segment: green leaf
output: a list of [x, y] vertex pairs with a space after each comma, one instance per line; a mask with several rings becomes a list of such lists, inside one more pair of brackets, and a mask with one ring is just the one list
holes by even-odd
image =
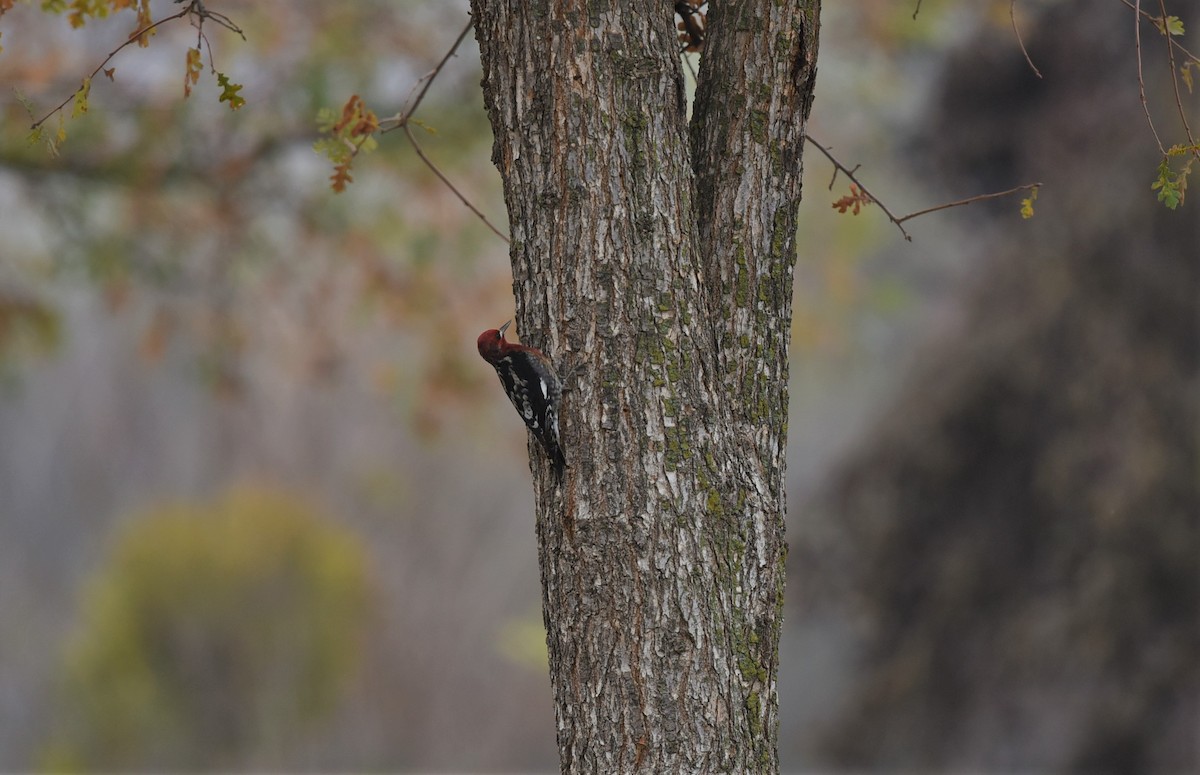
[[1039, 188], [1035, 187], [1030, 191], [1030, 196], [1021, 200], [1020, 214], [1023, 219], [1028, 219], [1034, 217], [1034, 202], [1037, 200]]
[[88, 98], [90, 91], [91, 77], [84, 79], [84, 80], [79, 90], [75, 93], [72, 111], [72, 118], [76, 118], [88, 112]]
[[240, 84], [232, 83], [224, 73], [217, 72], [217, 78], [218, 84], [223, 90], [219, 98], [220, 102], [229, 102], [229, 106], [231, 110], [237, 110], [245, 104], [245, 99], [237, 94], [244, 86]]
[[317, 123], [319, 131], [323, 133], [330, 132], [338, 121], [340, 116], [337, 112], [329, 108], [320, 108], [317, 115]]
[[66, 138], [65, 123], [61, 112], [59, 114], [57, 131], [53, 134], [48, 133], [44, 124], [38, 126], [31, 130], [27, 138], [29, 144], [32, 145], [41, 143], [45, 145], [50, 157], [58, 157], [59, 148]]
[[1168, 160], [1164, 157], [1157, 170], [1157, 178], [1150, 188], [1157, 191], [1157, 200], [1173, 211], [1183, 202], [1183, 191], [1180, 186], [1179, 177], [1171, 170]]
[[1176, 16], [1168, 16], [1164, 17], [1152, 17], [1152, 21], [1158, 31], [1164, 35], [1179, 36], [1184, 34], [1184, 26], [1182, 20]]
[[350, 158], [351, 150], [342, 139], [335, 137], [326, 137], [315, 141], [313, 147], [315, 151], [336, 164], [346, 161]]

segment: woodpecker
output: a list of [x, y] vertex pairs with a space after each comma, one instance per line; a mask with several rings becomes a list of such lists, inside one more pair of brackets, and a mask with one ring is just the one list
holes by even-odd
[[707, 9], [701, 10], [705, 3], [694, 0], [681, 0], [674, 4], [675, 13], [679, 15], [682, 21], [676, 24], [680, 32], [678, 38], [683, 45], [681, 53], [702, 51], [705, 35]]
[[479, 354], [494, 367], [508, 397], [521, 416], [529, 430], [538, 440], [551, 458], [556, 475], [561, 476], [566, 465], [565, 457], [559, 443], [559, 406], [562, 393], [561, 383], [549, 358], [536, 348], [506, 341], [503, 335], [513, 321], [509, 320], [498, 329], [490, 329], [479, 335], [477, 342]]

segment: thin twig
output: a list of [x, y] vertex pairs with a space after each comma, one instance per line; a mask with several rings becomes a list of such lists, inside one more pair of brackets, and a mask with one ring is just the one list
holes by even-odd
[[470, 210], [499, 237], [507, 243], [511, 243], [510, 239], [487, 219], [485, 215], [474, 206], [447, 178], [433, 162], [426, 156], [410, 130], [407, 122], [401, 126], [404, 132], [419, 157], [434, 173], [460, 200]]
[[[827, 187], [829, 191], [832, 191], [837, 179], [839, 172], [839, 167], [835, 166], [833, 173], [832, 173], [830, 182]], [[853, 169], [849, 170], [848, 175], [853, 175], [857, 170], [861, 168], [861, 164], [857, 164]], [[855, 180], [852, 177], [851, 180]], [[828, 152], [826, 155], [829, 156]]]
[[[901, 219], [897, 218], [893, 213], [856, 178], [854, 172], [860, 167], [856, 166], [852, 171], [833, 156], [830, 150], [813, 139], [810, 135], [806, 135], [805, 139], [825, 155], [828, 160], [834, 165], [836, 171], [839, 171], [852, 181], [864, 194], [877, 204], [885, 214], [900, 230], [906, 241], [912, 241], [911, 237], [901, 224]], [[832, 188], [833, 180], [830, 185]]]
[[207, 9], [197, 0], [196, 5], [198, 10], [198, 14], [201, 19], [211, 18], [220, 26], [239, 35], [243, 40], [247, 40], [243, 30], [239, 27], [227, 16], [221, 13]]
[[[1200, 57], [1193, 53], [1172, 37], [1168, 35], [1167, 38], [1172, 48], [1180, 52], [1189, 59], [1200, 65]], [[1153, 22], [1158, 22], [1160, 19], [1145, 11], [1140, 9], [1140, 3], [1136, 5], [1128, 0], [1119, 0], [1125, 5], [1147, 19]], [[1166, 20], [1163, 20], [1164, 25]]]
[[1043, 187], [1042, 182], [1037, 182], [1019, 186], [1003, 191], [979, 195], [960, 200], [942, 204], [911, 213], [898, 219], [897, 224], [927, 214], [938, 211], [971, 204], [975, 202], [998, 198], [1024, 191]]
[[381, 133], [386, 133], [395, 129], [406, 126], [409, 120], [419, 106], [433, 82], [446, 64], [455, 54], [457, 49], [473, 26], [473, 19], [469, 18], [467, 23], [441, 61], [436, 65], [434, 69], [422, 77], [423, 86], [415, 99], [406, 110], [394, 117], [382, 120], [388, 122], [396, 122], [392, 127], [381, 130]]
[[[1177, 70], [1173, 47], [1168, 43], [1167, 49], [1168, 57], [1172, 78], [1171, 78], [1177, 110], [1186, 136], [1193, 155], [1200, 155], [1196, 149], [1197, 143], [1192, 134], [1183, 103], [1179, 87]], [[1159, 4], [1162, 15], [1163, 35], [1170, 42], [1171, 36], [1166, 24], [1167, 15], [1164, 0], [1159, 0]]]
[[[86, 80], [93, 78], [123, 49], [144, 37], [149, 32], [166, 23], [192, 15], [198, 18], [197, 30], [203, 38], [202, 28], [204, 20], [210, 18], [223, 27], [239, 35], [245, 41], [245, 34], [230, 18], [217, 12], [209, 11], [200, 0], [191, 0], [186, 7], [176, 14], [161, 19], [131, 33], [126, 41], [109, 53], [106, 57], [91, 73]], [[35, 130], [60, 111], [79, 93], [78, 89], [40, 119], [31, 125], [31, 130]], [[211, 46], [209, 51], [210, 67], [212, 63]], [[206, 44], [208, 38], [204, 37]]]
[[1155, 128], [1150, 112], [1145, 92], [1141, 46], [1140, 27], [1141, 21], [1140, 17], [1142, 13], [1140, 6], [1141, 0], [1135, 0], [1135, 47], [1137, 70], [1137, 79], [1139, 91], [1139, 96], [1148, 125], [1163, 156], [1168, 154]]
[[[192, 5], [176, 14], [152, 23], [143, 28], [136, 31], [130, 35], [128, 39], [108, 54], [106, 58], [92, 71], [87, 80], [93, 78], [122, 50], [133, 43], [152, 30], [163, 24], [186, 16], [192, 12]], [[43, 124], [50, 118], [61, 110], [75, 97], [79, 90], [76, 90], [48, 113], [31, 125], [31, 130], [35, 130]]]
[[1010, 18], [1013, 30], [1020, 48], [1029, 66], [1038, 79], [1044, 78], [1038, 68], [1034, 65], [1021, 36], [1015, 16], [1015, 6], [1016, 0], [1010, 0]]
[[921, 6], [921, 0], [917, 0], [916, 5], [914, 11], [911, 18], [915, 21], [919, 13]]
[[933, 212], [967, 205], [980, 201], [1007, 196], [1018, 192], [1043, 187], [1040, 182], [1023, 185], [1004, 191], [979, 195], [927, 208], [898, 217], [890, 211], [885, 204], [869, 191], [854, 174], [862, 165], [857, 165], [852, 169], [845, 166], [825, 147], [811, 137], [806, 135], [806, 140], [824, 154], [835, 168], [834, 174], [829, 186], [831, 190], [839, 172], [844, 175], [872, 202], [876, 204], [889, 219], [901, 232], [906, 241], [912, 241], [912, 236], [902, 227], [904, 222]]
[[490, 230], [507, 243], [511, 242], [509, 237], [502, 232], [455, 187], [435, 163], [426, 155], [410, 129], [410, 123], [414, 114], [434, 81], [447, 63], [455, 54], [457, 49], [473, 26], [473, 19], [469, 19], [467, 23], [447, 52], [435, 67], [418, 82], [423, 84], [418, 94], [405, 110], [395, 116], [381, 120], [380, 124], [391, 123], [389, 127], [379, 130], [382, 134], [401, 128], [420, 159], [466, 207], [480, 219]]
[[210, 69], [210, 72], [214, 73], [216, 72], [215, 63], [210, 42], [207, 35], [203, 32], [202, 25], [197, 25], [198, 35], [197, 49], [200, 49], [200, 42], [203, 42], [207, 50]]
[[698, 84], [698, 76], [696, 70], [692, 64], [687, 52], [682, 52], [682, 57], [693, 79], [694, 84]]

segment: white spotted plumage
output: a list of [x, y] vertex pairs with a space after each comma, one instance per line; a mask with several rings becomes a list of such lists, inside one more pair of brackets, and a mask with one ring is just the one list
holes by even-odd
[[540, 351], [534, 348], [505, 341], [503, 335], [508, 323], [500, 329], [485, 331], [478, 339], [479, 354], [494, 367], [508, 397], [528, 428], [538, 439], [549, 454], [558, 473], [567, 465], [559, 441], [558, 405], [562, 395], [561, 383], [550, 360]]

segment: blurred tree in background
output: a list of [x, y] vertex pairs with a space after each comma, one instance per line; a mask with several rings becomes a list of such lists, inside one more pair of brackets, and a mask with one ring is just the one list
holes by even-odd
[[[859, 634], [846, 685], [823, 728], [818, 760], [835, 767], [1098, 773], [1196, 772], [1200, 723], [1200, 354], [1200, 220], [1193, 211], [1167, 209], [1128, 181], [1149, 181], [1156, 162], [1131, 69], [1130, 19], [1079, 0], [1054, 4], [1035, 17], [1025, 39], [1043, 80], [1010, 53], [1011, 39], [1004, 28], [983, 29], [952, 54], [916, 143], [927, 168], [951, 183], [988, 188], [1016, 175], [1038, 175], [1054, 195], [1040, 202], [1037, 222], [1019, 230], [998, 207], [973, 214], [990, 238], [952, 326], [928, 345], [909, 378], [804, 514], [796, 555], [810, 610], [853, 612]], [[1170, 126], [1174, 104], [1169, 82], [1148, 85], [1149, 103], [1158, 126]], [[1200, 3], [1172, 3], [1172, 10], [1196, 19]]]
[[[362, 318], [388, 320], [391, 335], [431, 365], [419, 383], [403, 382], [416, 419], [433, 428], [444, 400], [456, 398], [473, 383], [453, 343], [468, 335], [461, 312], [498, 295], [471, 270], [482, 242], [492, 239], [434, 176], [396, 142], [376, 154], [376, 168], [360, 172], [361, 191], [333, 198], [324, 182], [329, 170], [312, 151], [320, 110], [340, 105], [356, 89], [378, 102], [400, 102], [426, 62], [439, 56], [443, 41], [425, 32], [462, 17], [462, 7], [440, 8], [417, 3], [368, 2], [335, 8], [315, 2], [262, 4], [233, 2], [225, 5], [249, 40], [211, 22], [205, 26], [204, 76], [183, 99], [185, 53], [198, 42], [186, 20], [161, 26], [147, 49], [129, 46], [111, 60], [112, 79], [98, 75], [87, 90], [92, 108], [73, 115], [70, 105], [46, 122], [51, 127], [62, 117], [67, 139], [50, 155], [42, 143], [28, 143], [29, 105], [40, 119], [136, 27], [131, 12], [98, 19], [105, 3], [87, 4], [77, 30], [22, 3], [5, 12], [0, 74], [21, 91], [6, 96], [0, 158], [7, 186], [6, 211], [13, 226], [5, 235], [1, 308], [0, 357], [14, 348], [17, 330], [45, 332], [62, 307], [45, 298], [48, 285], [100, 290], [108, 307], [136, 323], [147, 360], [171, 357], [195, 342], [191, 365], [210, 388], [230, 397], [245, 388], [248, 363], [261, 357], [277, 360], [306, 380], [328, 378], [345, 359], [338, 336]], [[487, 155], [473, 63], [447, 70], [431, 103], [432, 150], [451, 148], [447, 166], [470, 192], [496, 185], [469, 160]], [[207, 70], [210, 52], [214, 63], [243, 81], [254, 105], [231, 113]], [[362, 378], [392, 389], [393, 360], [382, 357]], [[451, 297], [439, 292], [450, 285], [461, 291]], [[160, 15], [179, 10], [163, 3]]]
[[[197, 35], [186, 23], [161, 27], [148, 48], [127, 47], [91, 85], [89, 111], [67, 121], [68, 138], [54, 157], [27, 141], [30, 118], [9, 84], [44, 112], [64, 98], [136, 25], [129, 10], [73, 28], [35, 3], [15, 3], [0, 19], [0, 220], [0, 355], [8, 372], [0, 410], [0, 610], [24, 626], [0, 629], [0, 769], [30, 769], [56, 728], [61, 650], [95, 600], [82, 592], [108, 560], [103, 550], [128, 519], [164, 501], [211, 502], [237, 480], [265, 481], [281, 491], [314, 493], [343, 526], [362, 538], [382, 601], [357, 673], [337, 706], [279, 750], [227, 752], [221, 767], [337, 768], [476, 767], [500, 760], [526, 770], [550, 759], [552, 718], [544, 673], [504, 645], [506, 636], [536, 617], [536, 561], [523, 517], [529, 513], [527, 488], [518, 485], [524, 430], [496, 420], [512, 409], [465, 401], [496, 378], [479, 370], [469, 343], [479, 328], [511, 314], [511, 288], [500, 243], [399, 143], [383, 143], [343, 196], [328, 190], [329, 165], [313, 152], [318, 113], [357, 92], [376, 103], [399, 103], [463, 25], [466, 3], [325, 2], [219, 3], [246, 33], [247, 41], [217, 26], [205, 27], [218, 68], [243, 86], [247, 105], [232, 113], [207, 70], [183, 99], [184, 57]], [[474, 199], [499, 198], [478, 86], [479, 64], [469, 47], [445, 69], [423, 108], [427, 149]], [[474, 467], [472, 481], [449, 481], [446, 472]], [[81, 747], [88, 737], [78, 726], [66, 742]], [[155, 18], [180, 7], [155, 1]]]
[[369, 619], [367, 559], [357, 537], [322, 520], [292, 496], [263, 489], [239, 488], [214, 503], [160, 507], [124, 523], [109, 561], [88, 584], [84, 620], [66, 655], [65, 682], [59, 728], [48, 753], [50, 767], [72, 770], [170, 770], [240, 766], [277, 767], [288, 761], [284, 751], [317, 720], [327, 716], [346, 689], [350, 671], [358, 665]]

